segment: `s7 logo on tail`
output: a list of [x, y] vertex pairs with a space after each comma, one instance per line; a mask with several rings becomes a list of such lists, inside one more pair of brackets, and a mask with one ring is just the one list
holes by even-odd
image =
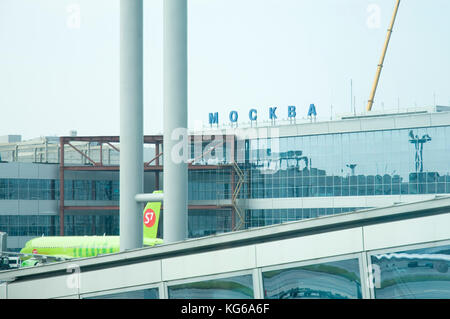
[[144, 222], [145, 226], [150, 228], [151, 227], [154, 225], [155, 221], [155, 212], [150, 208], [146, 210], [144, 214]]

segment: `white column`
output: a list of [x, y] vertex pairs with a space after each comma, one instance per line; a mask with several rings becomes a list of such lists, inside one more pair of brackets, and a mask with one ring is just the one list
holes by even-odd
[[172, 150], [177, 150], [181, 142], [181, 137], [172, 135], [180, 132], [180, 128], [187, 128], [187, 42], [187, 0], [164, 0], [164, 90], [163, 96], [164, 100], [164, 162], [164, 170], [163, 174], [164, 186], [164, 208], [163, 212], [164, 230], [164, 242], [169, 243], [184, 240], [187, 236], [187, 214], [188, 178], [187, 163], [183, 161], [179, 163], [180, 157], [173, 154]]
[[135, 195], [143, 193], [143, 63], [143, 0], [120, 0], [120, 7], [120, 247], [121, 251], [143, 247], [142, 204], [135, 202]]

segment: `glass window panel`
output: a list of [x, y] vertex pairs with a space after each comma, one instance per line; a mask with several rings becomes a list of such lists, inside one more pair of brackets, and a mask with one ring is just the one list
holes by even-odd
[[357, 196], [358, 194], [358, 189], [356, 185], [351, 185], [350, 188], [350, 196]]
[[380, 254], [372, 256], [371, 259], [374, 271], [374, 289], [376, 298], [385, 299], [408, 299], [412, 298], [427, 299], [450, 299], [450, 274], [449, 270], [450, 260], [450, 245], [445, 246], [406, 251], [395, 253]]
[[157, 288], [153, 288], [151, 289], [147, 289], [132, 291], [117, 293], [108, 294], [91, 297], [85, 298], [86, 299], [159, 299], [159, 293]]
[[408, 183], [402, 183], [401, 188], [401, 194], [408, 194], [408, 187], [409, 187]]
[[342, 185], [344, 186], [348, 186], [349, 184], [349, 179], [350, 178], [346, 177], [342, 179]]
[[400, 185], [398, 184], [393, 184], [392, 187], [392, 195], [396, 195], [400, 194]]
[[7, 199], [8, 199], [8, 180], [6, 179], [0, 179], [0, 200]]
[[362, 298], [359, 264], [358, 259], [350, 259], [341, 261], [331, 262], [279, 270], [262, 272], [264, 291], [264, 297], [267, 299], [351, 299]]
[[303, 212], [303, 219], [307, 219], [311, 217], [311, 209], [307, 208], [304, 208], [302, 214]]
[[349, 186], [347, 185], [343, 185], [342, 188], [342, 196], [349, 196]]
[[19, 197], [18, 199], [25, 200], [29, 199], [29, 179], [18, 179], [18, 183]]
[[30, 179], [29, 182], [29, 194], [28, 198], [25, 199], [29, 200], [40, 200], [39, 195], [40, 181], [37, 179]]
[[252, 275], [244, 275], [242, 276], [237, 276], [233, 277], [202, 281], [176, 285], [168, 287], [169, 299], [254, 299]]
[[365, 196], [367, 192], [366, 187], [366, 185], [364, 184], [358, 184], [357, 189], [358, 196]]

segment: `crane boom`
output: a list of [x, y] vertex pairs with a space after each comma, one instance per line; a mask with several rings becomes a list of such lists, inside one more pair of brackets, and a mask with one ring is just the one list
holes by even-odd
[[377, 70], [375, 77], [375, 79], [370, 96], [367, 107], [367, 111], [371, 111], [373, 105], [376, 92], [379, 80], [383, 66], [386, 54], [395, 22], [401, 0], [397, 0], [396, 6], [395, 7], [393, 16], [388, 31], [381, 58]]

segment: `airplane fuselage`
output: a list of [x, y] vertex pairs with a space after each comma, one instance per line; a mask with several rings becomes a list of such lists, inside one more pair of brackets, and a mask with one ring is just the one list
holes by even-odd
[[[108, 254], [115, 253], [120, 251], [120, 236], [62, 236], [60, 237], [43, 237], [35, 238], [27, 242], [24, 248], [19, 252], [23, 254], [32, 254], [52, 256], [58, 256], [64, 258], [74, 258], [93, 257], [102, 254]], [[144, 238], [143, 244], [146, 246], [151, 246], [164, 243], [160, 238]]]
[[20, 253], [29, 254], [34, 254], [54, 256], [63, 256], [67, 258], [73, 258], [92, 257], [101, 254], [108, 254], [118, 252], [120, 251], [120, 236], [68, 236], [66, 237], [42, 237], [33, 239], [27, 242], [26, 246], [22, 249]]

